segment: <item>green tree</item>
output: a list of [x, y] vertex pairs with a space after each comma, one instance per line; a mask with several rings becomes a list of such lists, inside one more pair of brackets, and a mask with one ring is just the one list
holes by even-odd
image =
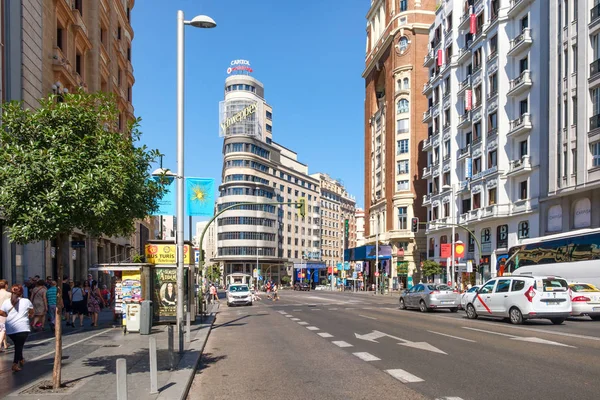
[[[62, 298], [61, 294], [63, 270], [62, 248], [68, 248], [69, 236], [76, 228], [92, 236], [130, 236], [135, 230], [135, 220], [143, 219], [158, 208], [158, 202], [165, 190], [162, 180], [154, 181], [148, 171], [160, 153], [138, 144], [141, 134], [138, 129], [139, 119], [134, 122], [127, 134], [119, 133], [118, 124], [119, 114], [113, 98], [103, 94], [89, 94], [80, 92], [65, 95], [59, 100], [55, 95], [41, 100], [38, 109], [24, 109], [22, 103], [14, 102], [3, 104], [0, 141], [0, 204], [10, 240], [19, 244], [56, 239], [58, 247], [56, 253], [58, 269], [57, 321], [61, 321]], [[56, 346], [53, 375], [53, 388], [61, 387], [62, 330], [59, 322], [55, 328]]]
[[422, 271], [423, 277], [432, 277], [433, 275], [437, 275], [441, 274], [443, 270], [441, 266], [438, 262], [431, 260], [425, 260], [421, 269]]
[[291, 277], [289, 275], [285, 275], [281, 278], [281, 282], [286, 285], [290, 285], [289, 284], [291, 281]]
[[221, 276], [221, 271], [219, 266], [217, 265], [212, 265], [207, 267], [206, 273], [206, 277], [209, 282], [217, 282], [220, 280]]

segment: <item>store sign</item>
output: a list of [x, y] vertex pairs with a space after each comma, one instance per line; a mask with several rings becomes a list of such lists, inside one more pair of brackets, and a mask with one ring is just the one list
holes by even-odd
[[227, 118], [224, 122], [221, 123], [221, 127], [222, 131], [226, 131], [231, 125], [243, 121], [251, 115], [255, 113], [257, 109], [257, 103], [253, 103], [248, 106], [231, 117]]
[[238, 59], [240, 60], [235, 60], [231, 61], [230, 66], [227, 70], [227, 74], [230, 74], [240, 72], [252, 73], [253, 71], [248, 60]]
[[356, 262], [355, 263], [354, 270], [357, 272], [363, 272], [363, 263], [362, 261], [358, 261]]
[[[147, 262], [153, 264], [177, 264], [176, 251], [176, 245], [166, 244], [149, 244], [145, 246], [145, 254]], [[184, 264], [190, 264], [191, 245], [184, 245]]]
[[591, 204], [589, 198], [584, 198], [577, 201], [574, 208], [574, 214], [573, 218], [574, 224], [574, 228], [585, 228], [591, 226]]

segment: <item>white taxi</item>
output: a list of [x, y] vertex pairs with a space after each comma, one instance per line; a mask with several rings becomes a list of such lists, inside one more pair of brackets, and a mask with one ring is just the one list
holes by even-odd
[[600, 321], [600, 289], [589, 283], [570, 283], [569, 286], [572, 292], [571, 300], [572, 304], [572, 316], [588, 316], [595, 321]]
[[466, 305], [466, 314], [469, 319], [474, 319], [480, 316], [499, 318], [509, 318], [511, 323], [519, 324], [528, 319], [548, 319], [554, 324], [561, 324], [571, 315], [572, 306], [569, 288], [565, 279], [559, 277], [549, 276], [513, 275], [494, 278], [486, 282]]
[[252, 306], [253, 302], [253, 296], [247, 284], [229, 284], [226, 295], [227, 303], [228, 306], [237, 305], [248, 305]]

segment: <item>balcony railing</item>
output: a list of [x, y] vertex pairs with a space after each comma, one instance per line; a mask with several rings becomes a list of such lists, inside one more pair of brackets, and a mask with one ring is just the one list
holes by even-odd
[[600, 128], [600, 114], [597, 114], [591, 117], [590, 118], [590, 131], [594, 130], [595, 129]]
[[596, 4], [591, 10], [591, 12], [590, 23], [591, 23], [595, 22], [600, 16], [600, 4]]
[[528, 116], [528, 114], [522, 114], [520, 117], [511, 121], [510, 122], [510, 129], [511, 131], [516, 129], [520, 127], [520, 126], [524, 124]]
[[459, 150], [459, 157], [463, 156], [469, 153], [470, 151], [470, 145], [467, 145]]
[[480, 71], [482, 67], [481, 62], [479, 65], [475, 65], [473, 68], [472, 73], [473, 75]]
[[426, 120], [430, 118], [431, 116], [432, 111], [433, 107], [430, 107], [428, 110], [423, 113], [423, 120]]
[[468, 76], [468, 77], [459, 84], [459, 91], [463, 90], [469, 86], [470, 86], [471, 82], [471, 75]]
[[525, 70], [521, 72], [521, 73], [518, 77], [510, 81], [510, 90], [511, 90], [518, 86], [526, 80], [529, 80], [527, 79], [529, 76], [529, 70]]
[[488, 130], [487, 135], [488, 138], [492, 137], [496, 135], [498, 130], [496, 129], [498, 128], [492, 128]]
[[598, 59], [596, 60], [590, 64], [590, 77], [594, 76], [595, 75], [599, 72], [600, 72], [600, 59]]
[[497, 50], [492, 50], [494, 51], [491, 51], [487, 58], [488, 61], [492, 60], [493, 58], [497, 56]]
[[478, 138], [474, 138], [471, 145], [474, 146], [479, 145], [481, 143], [482, 139], [482, 137], [476, 137]]

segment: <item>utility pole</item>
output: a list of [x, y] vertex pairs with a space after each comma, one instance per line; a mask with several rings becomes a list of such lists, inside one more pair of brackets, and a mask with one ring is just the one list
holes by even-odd
[[376, 256], [375, 271], [376, 285], [375, 289], [375, 293], [376, 295], [379, 290], [379, 260], [378, 262], [379, 256], [379, 217], [377, 217], [376, 222], [376, 241], [375, 245], [376, 249]]

